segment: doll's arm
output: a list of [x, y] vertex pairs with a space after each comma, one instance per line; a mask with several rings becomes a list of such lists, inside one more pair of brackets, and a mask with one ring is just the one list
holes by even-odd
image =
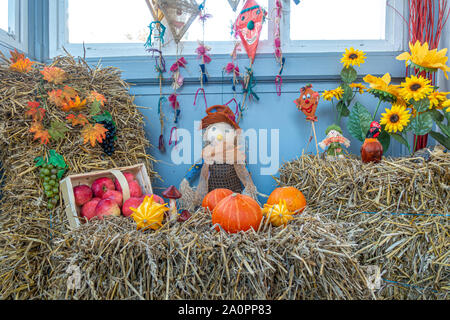
[[244, 186], [244, 191], [243, 193], [250, 196], [254, 199], [257, 200], [257, 190], [249, 173], [245, 165], [246, 164], [235, 164], [234, 167], [237, 175], [241, 181]]
[[204, 197], [205, 197], [208, 192], [208, 188], [209, 170], [209, 165], [206, 163], [204, 163], [201, 171], [198, 185], [196, 191], [194, 202], [196, 206], [200, 206]]

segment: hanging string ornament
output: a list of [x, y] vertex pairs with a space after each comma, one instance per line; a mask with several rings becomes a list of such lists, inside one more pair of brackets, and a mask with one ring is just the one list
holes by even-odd
[[228, 1], [230, 5], [234, 12], [235, 11], [236, 11], [238, 6], [240, 2], [240, 0], [228, 0]]
[[[166, 72], [166, 65], [162, 50], [162, 46], [164, 43], [164, 38], [166, 27], [161, 23], [164, 18], [164, 14], [157, 5], [157, 0], [145, 0], [154, 20], [150, 23], [149, 28], [150, 29], [149, 36], [144, 46], [148, 48], [146, 52], [152, 53], [155, 60], [155, 70], [158, 75], [160, 94], [158, 104], [158, 111], [160, 122], [161, 132], [158, 143], [159, 150], [163, 153], [167, 150], [165, 148], [164, 129], [164, 120], [165, 116], [162, 110], [162, 105], [167, 99], [163, 97], [162, 86], [164, 78], [162, 73]], [[156, 40], [158, 45], [158, 49], [151, 47], [155, 44], [153, 40]]]
[[232, 59], [233, 60], [229, 63], [227, 65], [224, 69], [225, 73], [229, 74], [227, 75], [232, 75], [232, 80], [231, 78], [232, 86], [233, 96], [236, 100], [236, 93], [237, 95], [236, 87], [239, 82], [240, 72], [240, 70], [237, 61], [237, 52], [241, 50], [240, 49], [241, 44], [237, 41], [234, 46], [234, 49], [231, 55]]
[[256, 84], [253, 73], [253, 69], [252, 69], [263, 25], [266, 19], [267, 13], [255, 0], [247, 0], [238, 16], [234, 26], [234, 31], [236, 36], [239, 36], [250, 60], [250, 66], [246, 70], [246, 76], [244, 77], [243, 90], [244, 94], [242, 106], [242, 109], [239, 115], [238, 124], [241, 118], [242, 113], [245, 109], [246, 100], [247, 96], [254, 97], [257, 101], [259, 99], [253, 89]]
[[283, 55], [281, 47], [281, 22], [283, 13], [282, 11], [283, 7], [282, 4], [282, 0], [276, 0], [276, 9], [275, 7], [276, 13], [274, 27], [274, 44], [275, 52], [274, 52], [276, 59], [280, 66], [279, 72], [275, 79], [276, 91], [278, 96], [281, 96], [281, 88], [283, 80], [282, 79], [282, 74], [284, 67], [286, 59]]

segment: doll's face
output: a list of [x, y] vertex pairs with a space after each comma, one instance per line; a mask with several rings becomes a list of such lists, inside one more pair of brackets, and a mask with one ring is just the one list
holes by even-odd
[[335, 130], [332, 130], [328, 133], [328, 137], [338, 137], [342, 135], [337, 131]]
[[246, 43], [251, 46], [255, 43], [262, 29], [263, 20], [264, 16], [264, 12], [260, 6], [256, 6], [246, 11], [245, 10], [240, 14], [238, 18], [237, 25], [238, 29]]
[[210, 143], [213, 144], [225, 142], [234, 142], [234, 139], [236, 135], [236, 132], [232, 126], [227, 123], [222, 122], [220, 123], [216, 123], [210, 126], [205, 130], [204, 139], [205, 141]]
[[317, 105], [318, 101], [317, 97], [318, 97], [317, 91], [316, 93], [312, 88], [308, 88], [306, 89], [301, 91], [301, 95], [299, 99], [298, 98], [298, 103], [302, 110], [307, 113], [311, 113], [313, 111], [313, 107]]

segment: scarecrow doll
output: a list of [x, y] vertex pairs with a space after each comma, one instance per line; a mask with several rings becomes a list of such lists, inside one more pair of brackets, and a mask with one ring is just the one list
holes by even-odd
[[[223, 188], [228, 189], [236, 193], [242, 193], [250, 196], [256, 200], [257, 198], [257, 190], [247, 169], [245, 164], [246, 158], [244, 148], [240, 142], [240, 136], [241, 130], [235, 120], [235, 115], [228, 106], [217, 105], [211, 107], [206, 110], [207, 114], [202, 120], [200, 129], [203, 130], [203, 137], [204, 147], [202, 151], [202, 162], [193, 166], [181, 183], [180, 188], [183, 197], [182, 201], [185, 207], [199, 206], [206, 194], [216, 189]], [[200, 176], [198, 185], [195, 191], [190, 187], [189, 183], [199, 173]]]
[[328, 127], [326, 131], [326, 137], [323, 141], [318, 144], [324, 150], [328, 148], [326, 152], [327, 156], [327, 159], [344, 158], [344, 154], [342, 145], [344, 145], [347, 149], [350, 145], [350, 141], [342, 135], [342, 130], [339, 126], [334, 124]]

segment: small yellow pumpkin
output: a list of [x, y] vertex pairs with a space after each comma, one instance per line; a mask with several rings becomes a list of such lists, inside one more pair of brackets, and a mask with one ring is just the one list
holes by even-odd
[[161, 204], [155, 201], [153, 195], [150, 197], [146, 196], [143, 202], [137, 209], [130, 207], [130, 208], [134, 213], [131, 215], [137, 225], [137, 230], [142, 230], [144, 231], [150, 229], [156, 230], [162, 227], [162, 222], [164, 218], [164, 213], [170, 210], [169, 209], [166, 204]]
[[286, 200], [280, 200], [278, 204], [273, 205], [267, 204], [264, 205], [263, 213], [268, 219], [271, 223], [274, 226], [278, 227], [283, 225], [285, 226], [287, 225], [289, 221], [294, 219], [293, 217], [294, 213], [289, 211], [288, 207], [286, 203]]

